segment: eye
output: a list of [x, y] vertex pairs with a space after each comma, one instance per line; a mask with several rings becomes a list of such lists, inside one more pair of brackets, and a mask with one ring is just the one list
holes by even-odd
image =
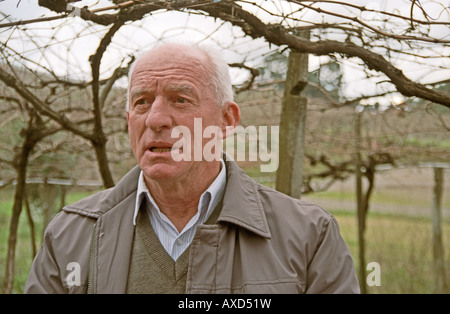
[[148, 106], [151, 103], [145, 98], [139, 98], [141, 99], [137, 99], [134, 103], [134, 107], [137, 109], [142, 109]]
[[184, 98], [182, 97], [178, 97], [176, 101], [178, 103], [187, 103], [188, 101]]
[[147, 103], [147, 100], [145, 99], [140, 99], [136, 101], [135, 104], [136, 105], [143, 105]]

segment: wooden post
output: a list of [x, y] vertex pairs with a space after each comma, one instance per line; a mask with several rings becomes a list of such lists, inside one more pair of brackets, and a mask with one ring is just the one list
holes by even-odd
[[361, 117], [362, 113], [355, 112], [354, 117], [355, 148], [355, 172], [357, 208], [358, 237], [359, 255], [359, 279], [361, 291], [362, 295], [367, 293], [366, 282], [366, 274], [365, 251], [365, 237], [364, 239], [365, 227], [364, 198], [362, 188], [362, 178], [361, 169], [362, 165], [361, 156]]
[[42, 202], [43, 218], [42, 239], [44, 239], [44, 234], [46, 226], [48, 225], [53, 218], [54, 214], [54, 205], [57, 194], [56, 187], [52, 184], [48, 184], [48, 178], [45, 178], [45, 181], [42, 187], [43, 191], [42, 195], [45, 195], [45, 200], [44, 202], [40, 201]]
[[[279, 165], [276, 178], [276, 189], [281, 192], [296, 198], [300, 198], [301, 192], [304, 154], [304, 145], [307, 99], [300, 94], [307, 85], [308, 75], [308, 54], [291, 51], [289, 57], [282, 106], [280, 121], [279, 158]], [[309, 39], [309, 32], [304, 32], [298, 36]]]
[[433, 258], [433, 262], [435, 277], [435, 293], [444, 293], [448, 292], [448, 283], [446, 282], [445, 261], [445, 255], [442, 241], [441, 220], [441, 209], [444, 179], [443, 178], [444, 169], [436, 167], [434, 169], [434, 183], [433, 194], [432, 217], [432, 236]]

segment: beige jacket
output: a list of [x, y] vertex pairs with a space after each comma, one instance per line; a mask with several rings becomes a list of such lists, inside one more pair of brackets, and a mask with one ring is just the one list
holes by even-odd
[[[187, 278], [186, 293], [359, 293], [359, 287], [351, 255], [339, 232], [337, 221], [331, 214], [317, 206], [292, 198], [254, 182], [232, 161], [226, 159], [227, 173], [227, 185], [223, 201], [223, 207], [216, 225], [200, 225], [191, 245]], [[53, 219], [46, 229], [43, 245], [34, 260], [25, 288], [25, 293], [125, 293], [134, 229], [132, 221], [136, 198], [137, 183], [140, 169], [136, 166], [112, 188], [98, 193], [66, 207]]]

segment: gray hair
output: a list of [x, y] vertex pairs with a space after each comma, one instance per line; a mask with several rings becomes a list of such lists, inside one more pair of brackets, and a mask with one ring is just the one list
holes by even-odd
[[[210, 61], [211, 71], [210, 76], [212, 90], [215, 96], [215, 100], [220, 106], [224, 106], [228, 102], [234, 102], [234, 97], [228, 65], [218, 50], [210, 46], [200, 46], [196, 44], [177, 44], [178, 45], [185, 45], [183, 46], [194, 48], [204, 53]], [[126, 110], [129, 111], [130, 95], [130, 83], [132, 74], [139, 57], [138, 57], [130, 67], [128, 74], [128, 82]], [[164, 47], [164, 44], [159, 45]]]

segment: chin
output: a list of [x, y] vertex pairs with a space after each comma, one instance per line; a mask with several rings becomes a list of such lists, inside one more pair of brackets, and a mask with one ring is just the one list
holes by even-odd
[[143, 171], [146, 178], [153, 180], [162, 182], [165, 181], [171, 181], [175, 180], [180, 177], [181, 173], [180, 165], [157, 163], [159, 164], [141, 166], [142, 171]]

